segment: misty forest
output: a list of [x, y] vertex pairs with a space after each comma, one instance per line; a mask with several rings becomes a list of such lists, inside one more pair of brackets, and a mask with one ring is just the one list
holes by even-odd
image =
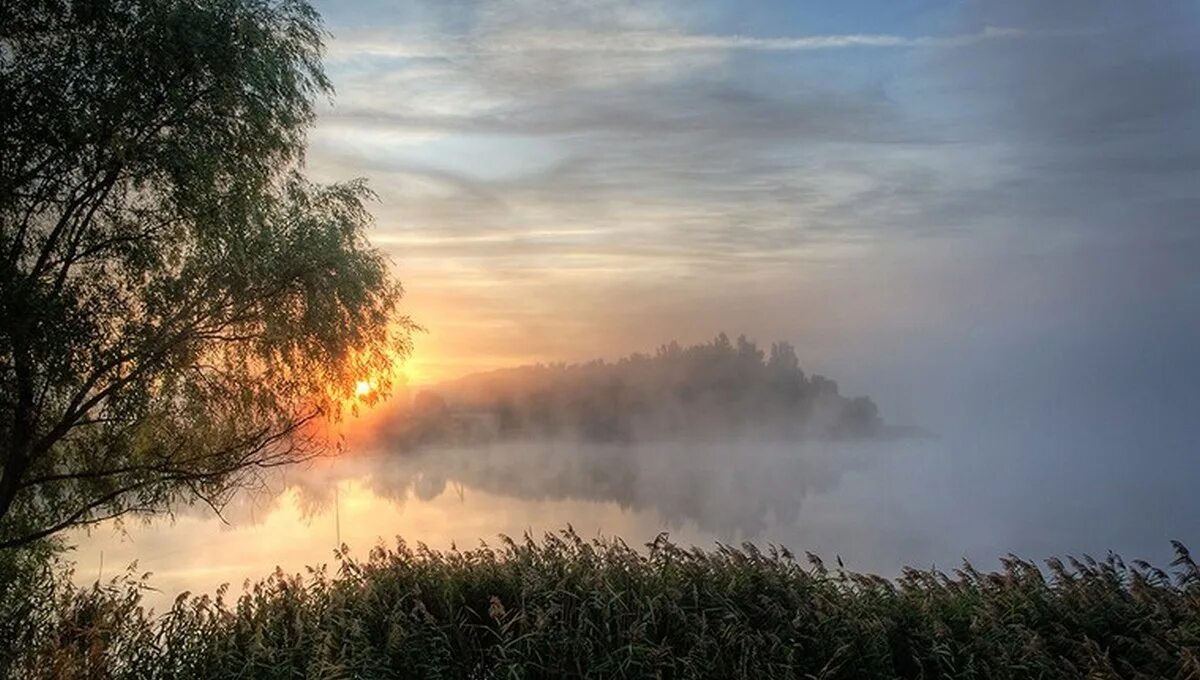
[[417, 393], [408, 411], [393, 418], [400, 429], [388, 433], [388, 439], [401, 445], [419, 446], [486, 443], [491, 441], [568, 438], [589, 442], [630, 442], [648, 439], [677, 440], [731, 439], [750, 434], [781, 439], [878, 436], [885, 431], [874, 403], [867, 397], [847, 398], [839, 395], [837, 383], [820, 375], [806, 376], [791, 345], [785, 342], [772, 343], [769, 355], [741, 335], [734, 344], [723, 332], [711, 342], [682, 348], [676, 341], [662, 346], [652, 355], [634, 354], [612, 363], [596, 360], [588, 363], [527, 366], [472, 375]]
[[1200, 495], [1200, 326], [1200, 182], [1200, 9], [1190, 2], [797, 2], [322, 0], [13, 0], [0, 9], [0, 678], [1118, 678], [1200, 680]]

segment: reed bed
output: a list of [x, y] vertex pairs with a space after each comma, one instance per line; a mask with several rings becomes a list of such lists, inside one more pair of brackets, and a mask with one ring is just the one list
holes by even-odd
[[968, 564], [953, 572], [908, 570], [896, 581], [829, 567], [812, 554], [801, 560], [784, 549], [719, 546], [714, 550], [684, 549], [661, 537], [639, 550], [614, 539], [585, 540], [570, 531], [470, 550], [433, 551], [423, 546], [378, 547], [362, 560], [340, 553], [334, 569], [314, 568], [305, 576], [276, 573], [233, 598], [223, 590], [210, 597], [182, 595], [165, 615], [148, 615], [139, 602], [143, 581], [130, 577], [86, 589], [58, 588], [52, 615], [37, 619], [45, 630], [33, 637], [11, 669], [16, 677], [193, 678], [532, 678], [582, 677], [756, 678], [1200, 678], [1200, 570], [1182, 544], [1175, 544], [1176, 558], [1166, 572], [1143, 562], [1125, 563], [1119, 557], [1049, 560], [1043, 568], [1012, 556], [1002, 560], [1003, 570], [983, 574]]

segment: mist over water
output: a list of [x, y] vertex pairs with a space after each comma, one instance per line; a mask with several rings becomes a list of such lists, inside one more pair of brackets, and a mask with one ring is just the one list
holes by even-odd
[[365, 458], [351, 469], [362, 470], [370, 488], [383, 495], [403, 497], [408, 493], [420, 501], [436, 498], [451, 484], [527, 501], [572, 500], [615, 503], [624, 509], [655, 517], [667, 529], [691, 526], [727, 542], [760, 539], [773, 527], [795, 525], [803, 516], [805, 498], [835, 490], [846, 473], [875, 466], [887, 451], [879, 445], [861, 444], [747, 441], [722, 443], [691, 443], [663, 442], [655, 444], [613, 445], [566, 443], [509, 443], [478, 448], [436, 450], [395, 458], [383, 456]]
[[[737, 438], [592, 444], [569, 438], [406, 450], [385, 437], [352, 442], [346, 455], [279, 472], [262, 491], [240, 495], [225, 511], [228, 527], [200, 508], [183, 509], [175, 523], [129, 524], [127, 542], [117, 542], [108, 528], [97, 529], [79, 548], [80, 573], [92, 577], [101, 547], [110, 566], [140, 558], [165, 595], [183, 589], [207, 591], [226, 581], [236, 587], [281, 565], [287, 572], [331, 560], [338, 537], [357, 555], [398, 536], [440, 549], [529, 532], [535, 535], [572, 525], [584, 535], [616, 535], [635, 545], [665, 530], [682, 544], [771, 543], [844, 560], [850, 568], [893, 576], [905, 565], [955, 567], [965, 558], [985, 568], [1009, 552], [1036, 559], [1069, 553], [1102, 555], [1108, 550], [1165, 563], [1172, 538], [1195, 544], [1200, 504], [1192, 490], [1197, 477], [1195, 399], [1187, 393], [1155, 394], [1157, 356], [1132, 352], [1122, 355], [1092, 343], [1092, 355], [1069, 339], [1034, 343], [994, 343], [994, 359], [953, 373], [959, 382], [934, 383], [933, 359], [907, 364], [913, 373], [929, 368], [922, 398], [943, 397], [938, 409], [928, 402], [922, 408], [941, 417], [924, 422], [936, 436], [786, 441], [748, 433]], [[893, 394], [879, 397], [885, 422]], [[1155, 411], [1154, 420], [1137, 416], [1133, 407]]]
[[[278, 567], [297, 572], [307, 565], [330, 562], [339, 537], [358, 556], [379, 542], [390, 543], [398, 537], [440, 549], [494, 541], [501, 535], [539, 534], [572, 526], [584, 536], [617, 536], [636, 546], [665, 531], [681, 544], [711, 547], [717, 543], [771, 543], [843, 558], [858, 568], [892, 573], [908, 560], [928, 557], [934, 534], [905, 528], [906, 519], [879, 492], [900, 469], [926, 466], [936, 443], [930, 440], [851, 442], [785, 442], [744, 438], [736, 441], [593, 444], [566, 441], [510, 442], [466, 448], [442, 448], [400, 453], [383, 448], [359, 451], [280, 472], [259, 491], [240, 494], [223, 512], [226, 525], [200, 507], [181, 508], [173, 522], [129, 523], [120, 541], [107, 526], [82, 539], [78, 553], [80, 578], [90, 581], [101, 567], [98, 550], [105, 550], [109, 573], [138, 558], [139, 568], [156, 573], [150, 582], [163, 591], [153, 602], [163, 606], [180, 590], [210, 591], [224, 582], [237, 587]], [[900, 542], [880, 543], [881, 535], [907, 536]]]

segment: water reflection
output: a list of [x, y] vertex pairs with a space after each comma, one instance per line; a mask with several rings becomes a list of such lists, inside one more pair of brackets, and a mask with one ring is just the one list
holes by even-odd
[[[701, 545], [746, 540], [796, 543], [800, 538], [818, 539], [831, 518], [817, 506], [815, 527], [805, 520], [808, 501], [835, 495], [844, 478], [893, 464], [908, 454], [898, 443], [803, 442], [665, 443], [630, 446], [559, 443], [509, 444], [400, 454], [376, 448], [281, 471], [262, 492], [240, 494], [224, 511], [224, 522], [199, 507], [179, 509], [173, 521], [160, 519], [148, 524], [128, 523], [122, 534], [109, 525], [79, 539], [77, 578], [88, 582], [103, 570], [109, 573], [138, 559], [140, 569], [155, 573], [151, 583], [162, 592], [150, 600], [161, 607], [182, 590], [208, 592], [224, 582], [239, 587], [245, 579], [262, 577], [278, 566], [295, 573], [307, 565], [329, 562], [339, 539], [360, 555], [380, 541], [391, 542], [396, 535], [437, 548], [469, 547], [502, 534], [540, 533], [572, 524], [582, 535], [619, 535], [631, 543], [644, 542], [665, 529], [680, 543]], [[875, 560], [864, 560], [862, 567], [882, 566]], [[853, 545], [842, 536], [841, 551]]]
[[[147, 597], [152, 606], [161, 610], [181, 591], [208, 592], [227, 582], [237, 591], [246, 580], [262, 578], [278, 566], [288, 573], [301, 573], [306, 566], [331, 563], [338, 536], [360, 557], [380, 541], [390, 543], [398, 536], [439, 549], [476, 546], [481, 539], [493, 540], [500, 533], [517, 536], [528, 530], [536, 534], [573, 522], [582, 535], [617, 534], [639, 541], [651, 539], [655, 530], [648, 518], [624, 511], [615, 504], [580, 501], [534, 502], [517, 500], [470, 489], [449, 489], [427, 500], [390, 498], [376, 495], [362, 479], [337, 482], [338, 505], [315, 512], [304, 500], [305, 492], [293, 486], [264, 504], [260, 501], [243, 503], [247, 516], [233, 518], [227, 526], [209, 515], [181, 514], [173, 522], [161, 521], [127, 527], [123, 536], [108, 526], [82, 539], [77, 550], [77, 582], [87, 582], [137, 561], [139, 571], [152, 571], [151, 584], [158, 590]], [[706, 543], [707, 536], [682, 528], [676, 535], [689, 543]]]
[[424, 502], [442, 495], [449, 484], [485, 491], [493, 495], [532, 501], [588, 501], [617, 504], [621, 509], [655, 516], [664, 527], [679, 528], [693, 524], [702, 531], [728, 541], [759, 538], [770, 525], [794, 523], [800, 515], [802, 500], [811, 493], [831, 490], [846, 472], [867, 467], [882, 456], [897, 455], [895, 443], [796, 442], [738, 442], [706, 443], [667, 442], [637, 445], [605, 445], [572, 443], [500, 444], [486, 447], [443, 449], [403, 455], [379, 452], [347, 459], [295, 479], [305, 506], [320, 507], [330, 503], [330, 479], [359, 478], [376, 495], [401, 501], [410, 496]]

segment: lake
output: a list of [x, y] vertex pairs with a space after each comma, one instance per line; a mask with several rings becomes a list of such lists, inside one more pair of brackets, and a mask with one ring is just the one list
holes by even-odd
[[[893, 570], [907, 558], [923, 557], [923, 541], [914, 537], [903, 551], [880, 536], [895, 520], [913, 512], [912, 500], [893, 499], [881, 485], [888, 469], [919, 467], [930, 454], [926, 447], [894, 442], [867, 443], [724, 442], [667, 442], [632, 446], [558, 443], [507, 444], [409, 454], [364, 449], [278, 471], [255, 490], [239, 493], [219, 517], [204, 505], [180, 508], [173, 517], [103, 525], [87, 533], [75, 534], [78, 582], [110, 577], [136, 560], [138, 571], [152, 571], [150, 603], [161, 609], [181, 591], [210, 592], [225, 582], [238, 591], [245, 580], [262, 578], [278, 567], [287, 572], [302, 572], [305, 566], [331, 562], [339, 540], [361, 557], [378, 543], [393, 544], [397, 537], [437, 549], [476, 547], [482, 539], [494, 543], [501, 534], [519, 538], [527, 532], [535, 536], [571, 525], [581, 536], [619, 536], [631, 544], [647, 542], [665, 530], [676, 543], [712, 547], [716, 541], [784, 544], [833, 556], [835, 549], [860, 570]], [[892, 501], [907, 506], [905, 513], [887, 507]]]
[[[1062, 493], [1064, 480], [1053, 472], [1072, 460], [1032, 440], [950, 441], [915, 438], [859, 442], [699, 441], [607, 445], [560, 442], [511, 443], [402, 453], [382, 447], [367, 447], [277, 471], [256, 490], [239, 493], [219, 517], [203, 505], [178, 509], [174, 517], [103, 525], [86, 534], [76, 534], [77, 581], [88, 584], [98, 576], [110, 577], [136, 560], [140, 571], [152, 571], [150, 604], [161, 610], [181, 591], [210, 592], [225, 582], [237, 593], [247, 579], [258, 580], [277, 568], [300, 574], [306, 565], [331, 564], [338, 539], [360, 558], [378, 543], [393, 544], [397, 537], [437, 549], [470, 548], [505, 535], [517, 538], [572, 526], [581, 536], [618, 536], [634, 546], [666, 531], [677, 544], [711, 547], [717, 542], [785, 545], [798, 554], [808, 550], [830, 561], [839, 555], [849, 568], [895, 577], [903, 566], [954, 568], [965, 558], [984, 568], [995, 568], [999, 557], [1011, 552], [1036, 559], [1065, 554], [1104, 554], [1108, 549], [1166, 564], [1170, 537], [1188, 541], [1189, 514], [1175, 510], [1183, 497], [1164, 479], [1156, 498], [1136, 494], [1136, 477], [1115, 466], [1076, 468], [1074, 496]], [[1131, 504], [1153, 511], [1137, 522]]]

